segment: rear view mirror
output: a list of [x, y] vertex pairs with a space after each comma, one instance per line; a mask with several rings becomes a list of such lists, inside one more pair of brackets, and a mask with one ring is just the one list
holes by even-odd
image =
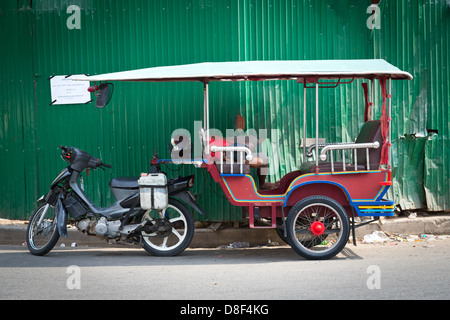
[[96, 94], [97, 98], [95, 105], [98, 108], [104, 108], [110, 101], [111, 100], [114, 89], [114, 85], [111, 83], [103, 83], [98, 86], [98, 90]]

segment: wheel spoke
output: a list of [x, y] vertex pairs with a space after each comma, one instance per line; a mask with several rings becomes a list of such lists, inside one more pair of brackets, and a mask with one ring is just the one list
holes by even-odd
[[335, 228], [333, 229], [329, 229], [325, 230], [324, 234], [330, 235], [329, 234], [337, 233], [341, 232], [341, 229], [339, 228]]
[[183, 219], [184, 218], [180, 216], [175, 218], [169, 219], [169, 222], [173, 224], [174, 222], [181, 221], [186, 221]]
[[182, 240], [184, 237], [174, 228], [172, 228], [172, 233], [180, 240]]
[[163, 243], [161, 244], [161, 248], [166, 249], [167, 247], [168, 236], [163, 239]]

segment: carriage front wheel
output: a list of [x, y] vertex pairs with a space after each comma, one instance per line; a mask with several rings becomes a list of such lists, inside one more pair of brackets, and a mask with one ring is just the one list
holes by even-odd
[[345, 246], [349, 238], [350, 224], [348, 216], [345, 210], [340, 203], [331, 198], [323, 196], [311, 196], [300, 201], [293, 206], [289, 213], [286, 221], [287, 235], [288, 242], [295, 252], [307, 259], [316, 260], [330, 259], [339, 253]]

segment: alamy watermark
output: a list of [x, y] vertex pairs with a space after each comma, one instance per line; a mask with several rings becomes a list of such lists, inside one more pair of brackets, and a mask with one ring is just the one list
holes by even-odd
[[[368, 14], [370, 14], [366, 22], [367, 28], [371, 30], [376, 29], [381, 29], [381, 13], [380, 8], [377, 4], [373, 4], [368, 6], [366, 12]], [[70, 15], [67, 19], [66, 24], [68, 30], [81, 29], [81, 10], [79, 6], [75, 5], [71, 5], [67, 8], [66, 13]]]
[[81, 270], [79, 266], [74, 265], [67, 267], [66, 273], [70, 275], [67, 279], [66, 283], [66, 287], [70, 290], [80, 290], [81, 288]]
[[377, 290], [381, 289], [381, 270], [379, 266], [377, 265], [371, 265], [367, 268], [366, 273], [371, 275], [367, 278], [366, 285], [368, 289], [373, 290], [377, 289]]
[[367, 28], [371, 30], [376, 29], [381, 29], [381, 12], [379, 7], [380, 6], [372, 4], [374, 5], [371, 5], [367, 8], [366, 13], [370, 14], [366, 22]]
[[75, 5], [71, 5], [67, 8], [66, 13], [70, 15], [66, 21], [66, 25], [69, 30], [77, 29], [81, 29], [81, 10], [79, 6]]
[[[219, 129], [211, 128], [209, 131], [209, 146], [244, 146], [250, 149], [254, 161], [261, 161], [261, 174], [268, 176], [277, 175], [280, 171], [280, 151], [279, 142], [281, 133], [279, 129], [260, 129], [258, 130], [250, 128], [245, 131], [242, 129], [226, 129], [226, 136]], [[179, 161], [195, 159], [201, 160], [206, 159], [217, 164], [222, 162], [226, 164], [239, 163], [243, 160], [249, 163], [245, 158], [246, 154], [241, 155], [239, 152], [210, 152], [207, 147], [208, 143], [207, 133], [202, 126], [202, 121], [194, 121], [194, 132], [198, 132], [192, 137], [189, 130], [182, 128], [174, 130], [171, 136], [171, 140], [174, 147], [171, 152], [171, 159], [175, 161]]]

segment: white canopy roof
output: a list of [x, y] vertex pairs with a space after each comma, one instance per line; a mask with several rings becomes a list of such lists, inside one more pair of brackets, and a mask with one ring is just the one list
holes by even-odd
[[212, 62], [173, 66], [156, 67], [120, 72], [89, 76], [73, 76], [71, 80], [86, 81], [209, 81], [267, 80], [284, 79], [294, 79], [312, 77], [327, 79], [343, 79], [360, 78], [369, 79], [383, 77], [404, 80], [411, 80], [413, 75], [403, 71], [381, 59], [366, 59], [364, 60], [323, 60], [257, 61], [222, 62]]

